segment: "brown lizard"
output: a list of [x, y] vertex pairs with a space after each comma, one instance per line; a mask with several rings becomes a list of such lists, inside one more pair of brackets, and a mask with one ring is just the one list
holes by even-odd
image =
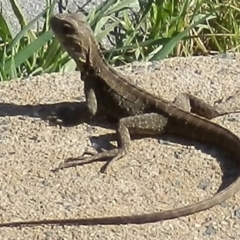
[[[81, 73], [81, 78], [84, 83], [84, 91], [89, 112], [91, 116], [99, 113], [112, 119], [118, 120], [118, 127], [116, 133], [118, 137], [118, 148], [111, 150], [98, 153], [91, 156], [82, 156], [77, 158], [69, 159], [62, 163], [59, 168], [69, 167], [109, 158], [112, 162], [123, 157], [128, 151], [130, 143], [130, 134], [143, 134], [152, 135], [166, 133], [172, 133], [202, 142], [214, 144], [219, 146], [231, 153], [238, 163], [240, 162], [240, 139], [228, 130], [208, 120], [220, 115], [226, 114], [227, 112], [207, 104], [201, 100], [189, 94], [183, 94], [173, 103], [165, 100], [133, 85], [128, 79], [108, 65], [101, 54], [91, 29], [85, 21], [83, 14], [59, 14], [52, 17], [50, 21], [50, 25], [56, 37], [64, 48], [75, 61]], [[61, 219], [45, 220], [27, 221], [7, 223], [1, 223], [0, 227], [22, 226], [46, 224], [71, 225], [141, 224], [155, 222], [184, 216], [198, 212], [212, 207], [218, 204], [232, 196], [240, 189], [240, 180], [238, 177], [233, 183], [210, 198], [191, 205], [182, 207], [177, 209], [145, 214], [136, 215], [78, 219]], [[190, 109], [192, 113], [188, 112]]]

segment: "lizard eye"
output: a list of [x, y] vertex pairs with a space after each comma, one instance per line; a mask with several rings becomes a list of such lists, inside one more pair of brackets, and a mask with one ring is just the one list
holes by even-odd
[[63, 30], [64, 34], [70, 34], [74, 33], [74, 30], [72, 26], [68, 24], [64, 24], [63, 26]]

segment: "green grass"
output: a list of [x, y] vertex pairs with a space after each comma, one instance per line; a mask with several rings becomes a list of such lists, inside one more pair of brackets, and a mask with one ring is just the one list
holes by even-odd
[[[98, 41], [108, 38], [114, 47], [108, 50], [102, 49], [103, 54], [109, 63], [113, 65], [118, 65], [128, 63], [134, 61], [148, 61], [159, 60], [169, 57], [214, 54], [233, 51], [239, 51], [240, 45], [240, 4], [239, 0], [179, 0], [108, 0], [89, 12], [87, 19]], [[69, 71], [75, 69], [75, 64], [61, 48], [54, 38], [49, 28], [49, 19], [53, 12], [53, 8], [56, 4], [56, 0], [46, 0], [47, 8], [32, 20], [27, 22], [18, 4], [17, 0], [9, 0], [13, 9], [15, 15], [20, 25], [21, 30], [17, 35], [13, 35], [11, 28], [0, 12], [0, 80], [6, 80], [31, 75], [36, 75], [44, 73]], [[44, 19], [44, 26], [34, 31], [33, 26], [37, 23], [39, 19]]]

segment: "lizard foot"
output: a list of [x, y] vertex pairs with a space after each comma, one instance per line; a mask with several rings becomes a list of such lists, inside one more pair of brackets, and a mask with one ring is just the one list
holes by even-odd
[[[104, 151], [100, 153], [93, 153], [88, 151], [84, 152], [82, 156], [77, 157], [73, 158], [69, 158], [60, 164], [58, 168], [53, 171], [55, 171], [66, 168], [74, 167], [75, 166], [89, 164], [93, 162], [100, 161], [107, 161], [107, 163], [102, 167], [100, 171], [105, 174], [109, 166], [112, 162], [121, 158], [124, 156], [125, 156], [126, 152], [124, 149], [111, 149], [113, 150]], [[83, 156], [86, 155], [92, 155], [90, 156]]]

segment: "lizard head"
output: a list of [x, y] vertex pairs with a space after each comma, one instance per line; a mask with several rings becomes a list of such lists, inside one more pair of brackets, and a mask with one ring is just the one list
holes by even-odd
[[50, 26], [55, 36], [58, 40], [62, 46], [75, 61], [77, 65], [88, 62], [90, 58], [90, 53], [93, 49], [91, 48], [97, 47], [93, 33], [91, 29], [87, 23], [83, 14], [77, 13], [71, 14], [67, 13], [65, 14], [57, 14], [50, 19]]

